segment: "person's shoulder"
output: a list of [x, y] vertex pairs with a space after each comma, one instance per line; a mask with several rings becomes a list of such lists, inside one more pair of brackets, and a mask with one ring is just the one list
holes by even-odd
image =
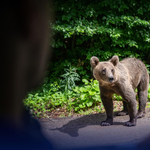
[[1, 120], [0, 127], [0, 149], [14, 149], [18, 150], [27, 149], [46, 150], [51, 150], [53, 149], [52, 145], [44, 136], [42, 132], [41, 127], [39, 123], [36, 119], [32, 117], [27, 113], [26, 114], [24, 118], [25, 123], [25, 127], [21, 129], [14, 126], [13, 123], [12, 123], [6, 119], [2, 118], [0, 120]]

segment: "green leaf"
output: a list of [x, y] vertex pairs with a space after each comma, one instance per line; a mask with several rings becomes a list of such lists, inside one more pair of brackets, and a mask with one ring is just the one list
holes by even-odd
[[89, 91], [89, 95], [95, 95], [97, 93], [94, 91]]
[[83, 81], [86, 85], [90, 83], [89, 82], [87, 79], [82, 79], [82, 83]]
[[93, 102], [88, 102], [86, 105], [89, 107], [91, 107], [93, 104]]
[[81, 99], [81, 100], [85, 100], [86, 98], [86, 94], [82, 94], [80, 95]]

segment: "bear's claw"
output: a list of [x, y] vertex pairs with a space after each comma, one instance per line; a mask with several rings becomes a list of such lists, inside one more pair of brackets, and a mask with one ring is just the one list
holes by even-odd
[[117, 116], [123, 116], [128, 115], [128, 112], [122, 111], [120, 112], [119, 113], [118, 111]]
[[101, 126], [109, 126], [113, 124], [114, 123], [105, 122], [107, 121], [102, 121], [101, 124]]
[[129, 121], [128, 121], [124, 123], [124, 126], [133, 127], [131, 126], [136, 126], [136, 123], [135, 122], [133, 123]]

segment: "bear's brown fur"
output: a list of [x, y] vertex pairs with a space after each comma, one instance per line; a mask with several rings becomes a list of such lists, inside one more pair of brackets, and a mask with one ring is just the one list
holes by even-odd
[[[142, 117], [144, 116], [147, 99], [148, 91], [149, 79], [149, 75], [145, 66], [143, 62], [137, 59], [133, 58], [127, 58], [121, 61], [120, 62], [118, 56], [113, 56], [109, 61], [99, 62], [99, 60], [97, 57], [93, 56], [90, 60], [91, 66], [93, 70], [93, 76], [99, 81], [100, 95], [102, 101], [107, 115], [107, 119], [100, 124], [103, 126], [113, 125], [113, 107], [112, 96], [115, 92], [118, 95], [122, 96], [124, 103], [124, 110], [121, 112], [117, 114], [119, 115], [123, 115], [127, 114], [127, 107], [130, 120], [124, 123], [125, 126], [135, 126], [137, 118]], [[135, 91], [136, 87], [138, 89], [139, 109], [137, 114], [137, 108]]]

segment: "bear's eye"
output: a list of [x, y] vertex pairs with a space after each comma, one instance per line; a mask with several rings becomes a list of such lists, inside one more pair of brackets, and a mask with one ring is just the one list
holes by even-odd
[[102, 70], [102, 74], [106, 74], [106, 68]]
[[111, 72], [114, 73], [114, 70], [112, 68]]

